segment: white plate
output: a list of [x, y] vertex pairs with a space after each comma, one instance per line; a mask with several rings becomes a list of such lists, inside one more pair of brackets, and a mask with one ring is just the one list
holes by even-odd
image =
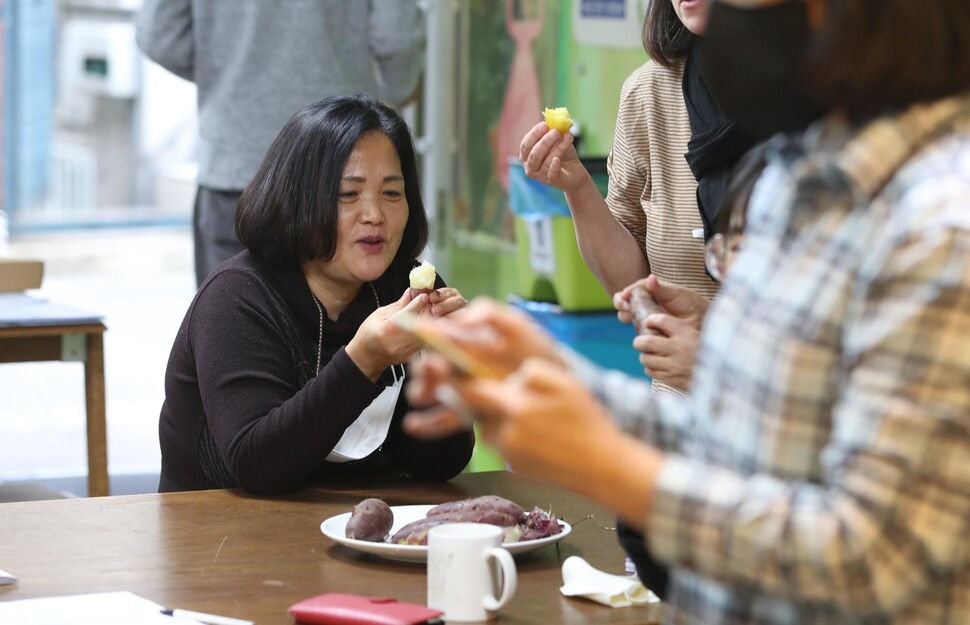
[[[424, 562], [427, 558], [427, 545], [401, 545], [384, 542], [373, 542], [347, 538], [345, 534], [345, 527], [352, 513], [349, 512], [323, 520], [320, 527], [323, 534], [338, 543], [363, 552], [394, 560], [413, 562]], [[571, 531], [571, 525], [559, 519], [562, 528], [559, 534], [539, 539], [509, 543], [504, 543], [503, 547], [513, 555], [528, 552], [559, 541], [566, 537]], [[433, 505], [409, 505], [405, 506], [390, 506], [395, 518], [389, 535], [392, 535], [408, 523], [425, 517]]]

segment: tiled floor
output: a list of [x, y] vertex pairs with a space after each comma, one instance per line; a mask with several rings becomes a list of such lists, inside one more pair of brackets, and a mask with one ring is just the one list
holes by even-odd
[[[44, 284], [34, 295], [103, 314], [108, 330], [104, 337], [109, 465], [113, 494], [155, 491], [160, 460], [157, 439], [157, 419], [163, 396], [163, 376], [171, 342], [194, 292], [191, 234], [188, 226], [126, 229], [94, 229], [15, 236], [9, 241], [8, 254], [13, 257], [38, 258], [45, 260]], [[41, 480], [57, 489], [80, 495], [86, 494], [84, 477], [86, 469], [83, 369], [78, 363], [0, 364], [0, 481]]]

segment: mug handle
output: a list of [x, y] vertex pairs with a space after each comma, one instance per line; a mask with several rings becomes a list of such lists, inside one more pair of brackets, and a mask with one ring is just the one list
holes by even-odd
[[503, 607], [507, 604], [514, 594], [517, 586], [517, 573], [515, 564], [512, 556], [506, 549], [499, 547], [492, 547], [485, 551], [486, 562], [490, 559], [494, 559], [502, 571], [502, 591], [501, 595], [498, 599], [492, 594], [486, 595], [483, 600], [483, 604], [486, 610], [491, 611], [496, 611]]

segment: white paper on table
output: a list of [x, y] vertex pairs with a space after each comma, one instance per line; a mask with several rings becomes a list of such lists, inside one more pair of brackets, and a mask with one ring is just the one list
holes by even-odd
[[109, 592], [0, 602], [0, 623], [22, 625], [186, 625], [198, 623], [161, 614], [162, 606], [129, 592]]
[[14, 584], [18, 582], [17, 577], [12, 574], [0, 569], [0, 586]]
[[613, 575], [596, 569], [579, 556], [570, 556], [563, 563], [562, 572], [564, 585], [560, 589], [563, 595], [583, 597], [611, 607], [625, 607], [636, 604], [658, 603], [660, 599], [642, 584], [636, 576]]

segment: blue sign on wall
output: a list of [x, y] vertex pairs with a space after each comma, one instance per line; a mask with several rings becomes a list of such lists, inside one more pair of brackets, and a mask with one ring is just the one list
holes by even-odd
[[623, 19], [626, 15], [626, 0], [578, 0], [580, 16], [586, 18], [598, 18]]

